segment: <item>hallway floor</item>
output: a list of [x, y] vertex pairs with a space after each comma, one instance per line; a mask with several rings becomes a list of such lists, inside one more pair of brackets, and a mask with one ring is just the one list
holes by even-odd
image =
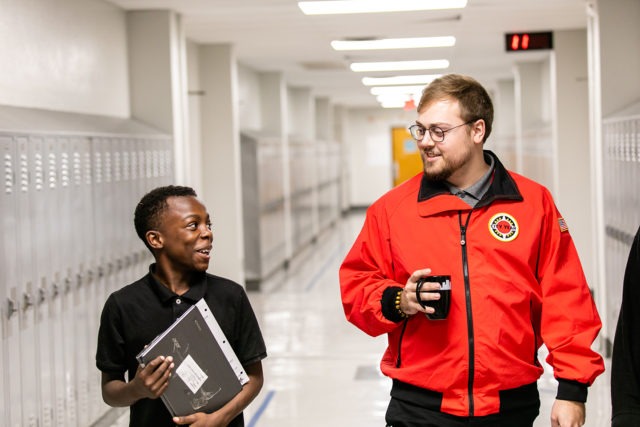
[[[362, 427], [384, 426], [384, 416], [389, 397], [390, 381], [379, 372], [378, 364], [386, 343], [385, 337], [372, 338], [357, 329], [345, 320], [340, 301], [338, 281], [338, 267], [360, 228], [364, 217], [363, 213], [355, 213], [344, 218], [304, 252], [299, 255], [286, 272], [278, 273], [263, 284], [260, 292], [250, 292], [249, 296], [262, 328], [269, 355], [264, 361], [265, 383], [261, 393], [245, 412], [246, 427], [312, 427], [339, 426]], [[586, 427], [610, 426], [609, 371], [599, 377], [589, 391]], [[534, 427], [550, 426], [549, 414], [555, 396], [556, 384], [548, 368], [539, 382], [542, 408]], [[125, 413], [114, 427], [127, 426], [127, 417]], [[547, 356], [541, 352], [540, 360]]]

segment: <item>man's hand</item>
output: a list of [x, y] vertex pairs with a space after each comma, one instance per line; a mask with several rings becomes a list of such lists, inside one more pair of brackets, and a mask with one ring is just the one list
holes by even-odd
[[[432, 269], [424, 269], [415, 271], [409, 278], [401, 295], [400, 308], [405, 314], [410, 316], [419, 312], [432, 314], [436, 311], [430, 307], [423, 307], [418, 303], [416, 295], [416, 289], [418, 280], [430, 274]], [[421, 289], [421, 297], [422, 301], [433, 300], [438, 300], [440, 297], [439, 293], [433, 292], [427, 292], [441, 289], [439, 283], [435, 283], [425, 282]]]
[[169, 379], [174, 365], [172, 357], [159, 356], [145, 366], [141, 365], [138, 366], [135, 376], [131, 382], [136, 394], [144, 398], [156, 399], [162, 395], [169, 385]]
[[585, 403], [580, 402], [556, 399], [553, 405], [551, 413], [551, 427], [579, 427], [584, 425], [585, 421]]

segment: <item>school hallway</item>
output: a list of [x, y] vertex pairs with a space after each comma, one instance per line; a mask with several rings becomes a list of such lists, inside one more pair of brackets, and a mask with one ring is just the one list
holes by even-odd
[[[338, 268], [362, 224], [364, 213], [359, 211], [343, 217], [301, 253], [287, 271], [278, 272], [266, 282], [261, 290], [248, 293], [261, 326], [269, 355], [263, 362], [265, 384], [260, 394], [245, 412], [245, 426], [250, 427], [313, 427], [336, 426], [365, 427], [384, 426], [384, 416], [388, 402], [391, 381], [380, 373], [378, 365], [386, 343], [385, 336], [371, 338], [346, 321], [341, 306], [338, 281]], [[607, 371], [598, 378], [589, 390], [586, 427], [610, 427], [609, 359], [606, 359]], [[546, 427], [550, 425], [549, 416], [556, 392], [556, 384], [547, 366], [544, 375], [539, 381], [541, 412], [534, 427]], [[126, 410], [112, 427], [125, 427], [129, 424]], [[539, 357], [542, 364], [546, 354], [541, 350]]]

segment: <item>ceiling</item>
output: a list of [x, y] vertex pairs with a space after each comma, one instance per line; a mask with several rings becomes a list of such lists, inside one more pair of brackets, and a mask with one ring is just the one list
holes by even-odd
[[[239, 63], [259, 71], [282, 71], [289, 86], [311, 88], [313, 95], [329, 98], [332, 103], [349, 107], [378, 106], [375, 98], [361, 82], [362, 76], [378, 77], [402, 74], [425, 74], [430, 72], [398, 72], [354, 73], [349, 68], [349, 63], [391, 60], [448, 59], [451, 67], [438, 73], [454, 72], [472, 75], [489, 87], [498, 79], [511, 77], [513, 64], [517, 61], [537, 60], [549, 53], [540, 51], [504, 53], [504, 33], [577, 29], [586, 27], [586, 0], [469, 0], [466, 9], [337, 15], [304, 15], [297, 5], [297, 0], [107, 0], [111, 3], [128, 10], [149, 9], [171, 9], [182, 15], [187, 39], [197, 43], [233, 43]], [[454, 35], [457, 40], [455, 47], [361, 51], [334, 51], [330, 45], [331, 40], [345, 39], [420, 37]]]

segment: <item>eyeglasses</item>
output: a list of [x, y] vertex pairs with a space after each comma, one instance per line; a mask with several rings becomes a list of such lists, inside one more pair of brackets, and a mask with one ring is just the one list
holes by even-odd
[[422, 141], [428, 131], [430, 139], [434, 142], [443, 142], [445, 138], [446, 133], [455, 129], [472, 123], [477, 120], [472, 120], [456, 126], [455, 126], [445, 130], [438, 126], [433, 126], [426, 128], [421, 125], [417, 124], [411, 125], [408, 129], [412, 137], [417, 141]]

